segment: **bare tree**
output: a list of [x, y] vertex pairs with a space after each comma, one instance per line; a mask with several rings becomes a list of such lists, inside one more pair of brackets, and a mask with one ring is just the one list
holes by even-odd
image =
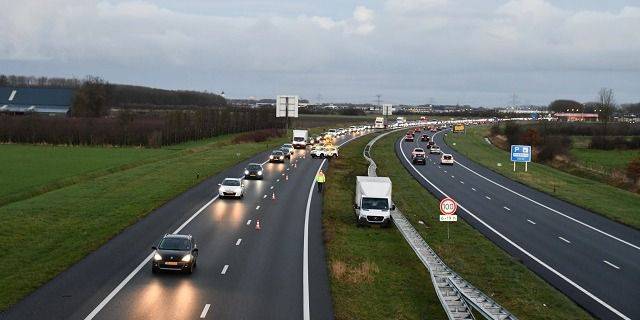
[[607, 88], [601, 88], [598, 94], [598, 101], [600, 105], [600, 109], [598, 111], [599, 116], [602, 120], [606, 122], [608, 121], [616, 106], [615, 101], [613, 89]]

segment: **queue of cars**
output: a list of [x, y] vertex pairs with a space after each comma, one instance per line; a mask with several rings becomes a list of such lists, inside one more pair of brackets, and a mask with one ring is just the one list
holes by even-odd
[[[420, 142], [426, 142], [426, 149], [428, 149], [428, 153], [431, 154], [441, 155], [440, 160], [440, 165], [454, 165], [454, 160], [453, 155], [443, 153], [439, 146], [436, 145], [434, 140], [430, 138], [427, 134], [422, 134], [420, 138]], [[412, 152], [412, 163], [425, 165], [427, 153], [423, 148], [414, 148]], [[423, 130], [419, 127], [408, 131], [403, 139], [406, 142], [415, 142], [415, 134]], [[429, 127], [424, 129], [432, 132], [436, 131], [443, 129], [439, 127]]]

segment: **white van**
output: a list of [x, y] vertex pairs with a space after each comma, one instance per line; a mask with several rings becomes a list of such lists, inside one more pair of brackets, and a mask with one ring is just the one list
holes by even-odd
[[294, 148], [302, 148], [302, 149], [306, 148], [307, 143], [308, 139], [308, 130], [293, 130], [293, 135], [292, 144]]
[[384, 227], [389, 227], [391, 220], [391, 211], [396, 209], [392, 202], [391, 196], [392, 192], [392, 185], [391, 180], [387, 177], [379, 177], [357, 176], [356, 185], [356, 189], [354, 205], [355, 213], [358, 225], [373, 224], [378, 224]]

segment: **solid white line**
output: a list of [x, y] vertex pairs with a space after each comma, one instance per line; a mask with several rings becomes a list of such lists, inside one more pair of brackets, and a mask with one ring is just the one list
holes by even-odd
[[[475, 219], [508, 243], [527, 256], [548, 270], [568, 283], [575, 288], [612, 312], [626, 320], [632, 320], [630, 318], [581, 286], [538, 258], [504, 235], [460, 204], [458, 202], [458, 207], [465, 211], [471, 217]], [[440, 193], [446, 197], [450, 196], [444, 192], [423, 175], [416, 167], [412, 165], [404, 152], [401, 144], [400, 145], [401, 153], [406, 161], [417, 174]]]
[[250, 225], [252, 220], [250, 219], [249, 219], [246, 224], [246, 225]]
[[[94, 318], [115, 296], [145, 265], [150, 261], [154, 254], [154, 252], [151, 252], [132, 272], [128, 274], [126, 278], [119, 283], [98, 305], [83, 319], [90, 320]], [[187, 220], [174, 231], [173, 234], [177, 234], [179, 232], [190, 222], [202, 212], [206, 208], [212, 203], [218, 199], [217, 195], [204, 205], [197, 211]]]
[[505, 206], [503, 208], [508, 211], [511, 211], [511, 209]]
[[471, 172], [493, 184], [498, 186], [506, 190], [538, 205], [555, 213], [573, 221], [586, 227], [605, 235], [609, 237], [632, 247], [636, 249], [640, 250], [640, 246], [631, 243], [606, 232], [590, 225], [570, 216], [550, 207], [519, 193], [492, 180], [486, 177], [467, 167], [459, 162], [456, 162], [461, 166]]
[[612, 263], [605, 260], [603, 260], [603, 262], [619, 270], [621, 268], [613, 264]]
[[527, 219], [528, 222], [534, 225], [536, 224], [534, 221]]
[[243, 239], [239, 238], [236, 243], [236, 246], [239, 246], [242, 240]]
[[260, 205], [259, 204], [256, 208], [256, 210], [259, 210], [260, 209]]
[[225, 265], [222, 270], [221, 273], [222, 275], [226, 274], [226, 273], [228, 269], [229, 265]]
[[444, 170], [444, 173], [447, 173], [447, 170]]
[[206, 316], [209, 310], [210, 306], [210, 304], [206, 304], [204, 307], [204, 308], [200, 316], [201, 319], [204, 319]]
[[487, 200], [491, 200], [491, 198], [489, 196], [485, 196], [485, 197]]
[[559, 236], [558, 238], [563, 241], [570, 244], [571, 242], [568, 240], [564, 238]]

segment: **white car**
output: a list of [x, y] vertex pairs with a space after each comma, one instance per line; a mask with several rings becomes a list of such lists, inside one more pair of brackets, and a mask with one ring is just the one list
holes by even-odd
[[452, 165], [454, 164], [454, 160], [452, 155], [450, 154], [442, 154], [440, 162], [442, 165], [449, 164], [447, 165]]
[[311, 154], [312, 158], [337, 157], [338, 157], [338, 151], [337, 147], [333, 146], [319, 146], [311, 150]]
[[439, 154], [441, 153], [441, 149], [436, 145], [433, 145], [430, 149], [430, 154]]
[[242, 178], [225, 178], [219, 185], [218, 193], [220, 198], [230, 197], [241, 198], [244, 196], [244, 184]]
[[338, 133], [336, 129], [329, 129], [326, 134], [327, 136], [331, 136], [334, 137], [338, 136]]
[[288, 150], [290, 155], [292, 155], [293, 154], [295, 149], [294, 148], [292, 144], [283, 144], [281, 148], [282, 149], [286, 149]]

